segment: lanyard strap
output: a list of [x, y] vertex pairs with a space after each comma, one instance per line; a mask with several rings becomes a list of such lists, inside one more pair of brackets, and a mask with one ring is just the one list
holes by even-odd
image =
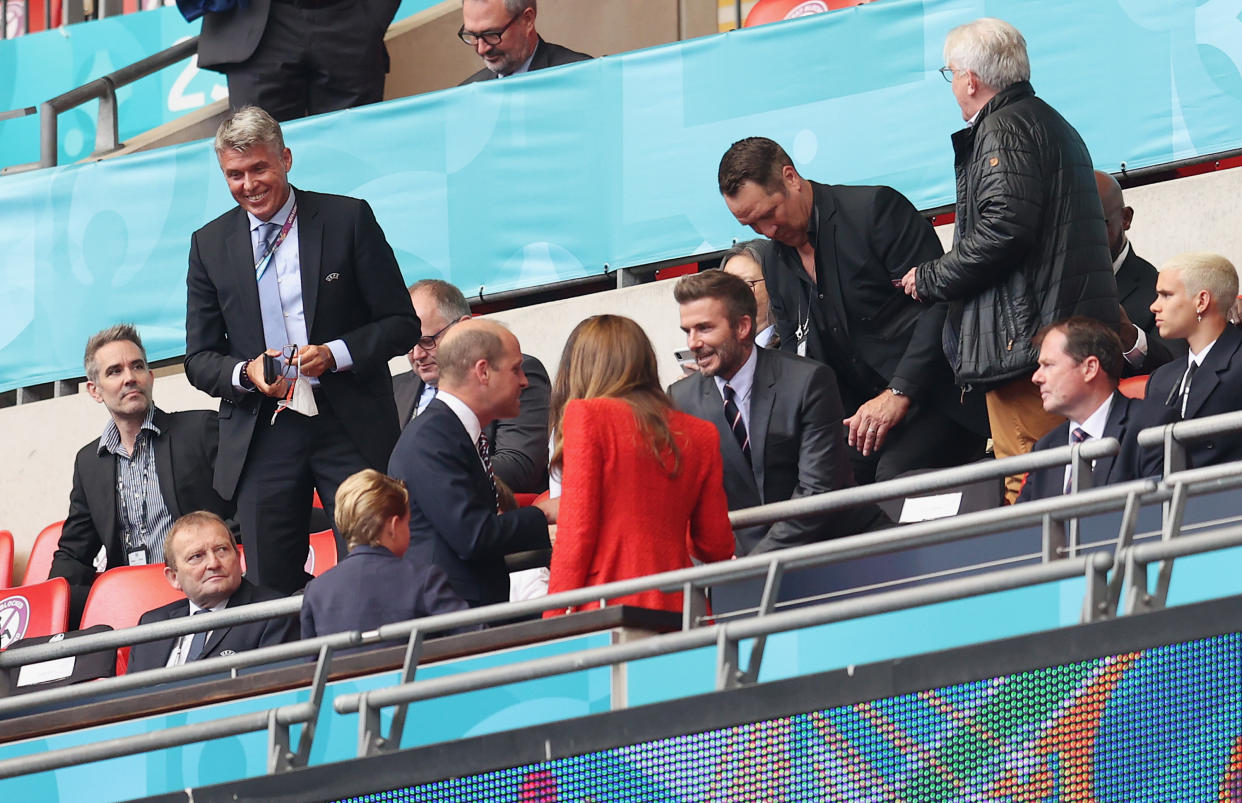
[[297, 207], [295, 202], [280, 232], [279, 236], [269, 244], [266, 251], [256, 264], [255, 268], [256, 280], [260, 279], [270, 263], [275, 252], [287, 237], [296, 219], [297, 213]]

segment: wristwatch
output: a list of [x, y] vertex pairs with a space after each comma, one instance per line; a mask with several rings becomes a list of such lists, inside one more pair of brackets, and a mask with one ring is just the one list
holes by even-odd
[[257, 389], [253, 382], [249, 377], [247, 371], [249, 364], [254, 360], [247, 360], [242, 363], [239, 379], [239, 384], [245, 391], [253, 391]]
[[887, 388], [894, 396], [899, 397], [908, 397], [907, 393], [896, 388], [891, 386]]

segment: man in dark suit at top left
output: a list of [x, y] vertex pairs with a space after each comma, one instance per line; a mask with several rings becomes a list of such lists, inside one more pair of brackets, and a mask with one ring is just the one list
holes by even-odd
[[389, 60], [383, 39], [401, 0], [370, 0], [354, 3], [343, 0], [239, 0], [226, 10], [208, 10], [206, 0], [178, 0], [178, 6], [188, 21], [203, 15], [197, 58], [198, 67], [227, 74], [230, 105], [233, 110], [256, 104], [283, 121], [382, 101]]
[[212, 487], [218, 440], [216, 414], [205, 410], [166, 413], [153, 404], [154, 380], [139, 333], [132, 324], [117, 324], [90, 337], [83, 357], [89, 395], [107, 408], [110, 418], [101, 437], [81, 448], [76, 457], [68, 512], [49, 575], [67, 579], [71, 590], [71, 626], [75, 627], [96, 574], [95, 562], [102, 548], [105, 558], [101, 569], [161, 561], [165, 539], [174, 521], [186, 511], [205, 509], [223, 516], [232, 516], [232, 508]]
[[[366, 201], [293, 189], [286, 178], [293, 161], [277, 123], [261, 109], [250, 106], [230, 116], [216, 133], [215, 152], [237, 206], [194, 233], [189, 256], [186, 373], [191, 384], [220, 399], [220, 445], [214, 485], [224, 498], [235, 498], [251, 580], [287, 594], [301, 589], [309, 578], [304, 571], [312, 493], [316, 488], [330, 519], [336, 487], [348, 476], [367, 467], [383, 469], [399, 434], [387, 360], [410, 349], [421, 334], [396, 259]], [[296, 379], [311, 394], [318, 414], [309, 415], [276, 406]], [[280, 373], [270, 384], [265, 378], [263, 355], [277, 356]]]

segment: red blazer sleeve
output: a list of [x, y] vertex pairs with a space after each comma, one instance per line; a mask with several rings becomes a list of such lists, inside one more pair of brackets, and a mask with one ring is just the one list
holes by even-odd
[[[562, 425], [563, 444], [562, 494], [557, 525], [557, 532], [550, 567], [548, 594], [581, 588], [587, 584], [587, 575], [593, 560], [600, 527], [600, 507], [603, 495], [603, 448], [601, 435], [592, 419], [592, 412], [587, 404], [580, 400], [573, 400], [567, 404]], [[547, 612], [544, 616], [560, 614], [560, 610]]]
[[708, 463], [704, 482], [691, 515], [687, 547], [691, 554], [701, 561], [710, 562], [730, 559], [735, 553], [735, 540], [728, 517], [728, 504], [724, 489], [722, 460], [719, 445], [719, 436], [714, 427], [707, 426], [693, 447], [707, 455]]

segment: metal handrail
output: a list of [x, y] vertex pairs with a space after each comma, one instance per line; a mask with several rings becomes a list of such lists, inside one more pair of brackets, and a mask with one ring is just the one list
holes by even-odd
[[116, 90], [192, 56], [197, 53], [199, 37], [194, 36], [172, 46], [43, 102], [39, 105], [40, 123], [40, 158], [38, 162], [6, 167], [0, 173], [13, 173], [56, 166], [59, 158], [58, 119], [60, 113], [76, 108], [92, 100], [98, 100], [95, 149], [88, 158], [96, 158], [120, 149]]
[[1242, 411], [1235, 411], [1200, 418], [1196, 418], [1144, 429], [1137, 434], [1137, 442], [1139, 446], [1147, 448], [1164, 445], [1164, 473], [1168, 474], [1185, 469], [1185, 448], [1186, 444], [1223, 434], [1236, 433], [1242, 430]]

